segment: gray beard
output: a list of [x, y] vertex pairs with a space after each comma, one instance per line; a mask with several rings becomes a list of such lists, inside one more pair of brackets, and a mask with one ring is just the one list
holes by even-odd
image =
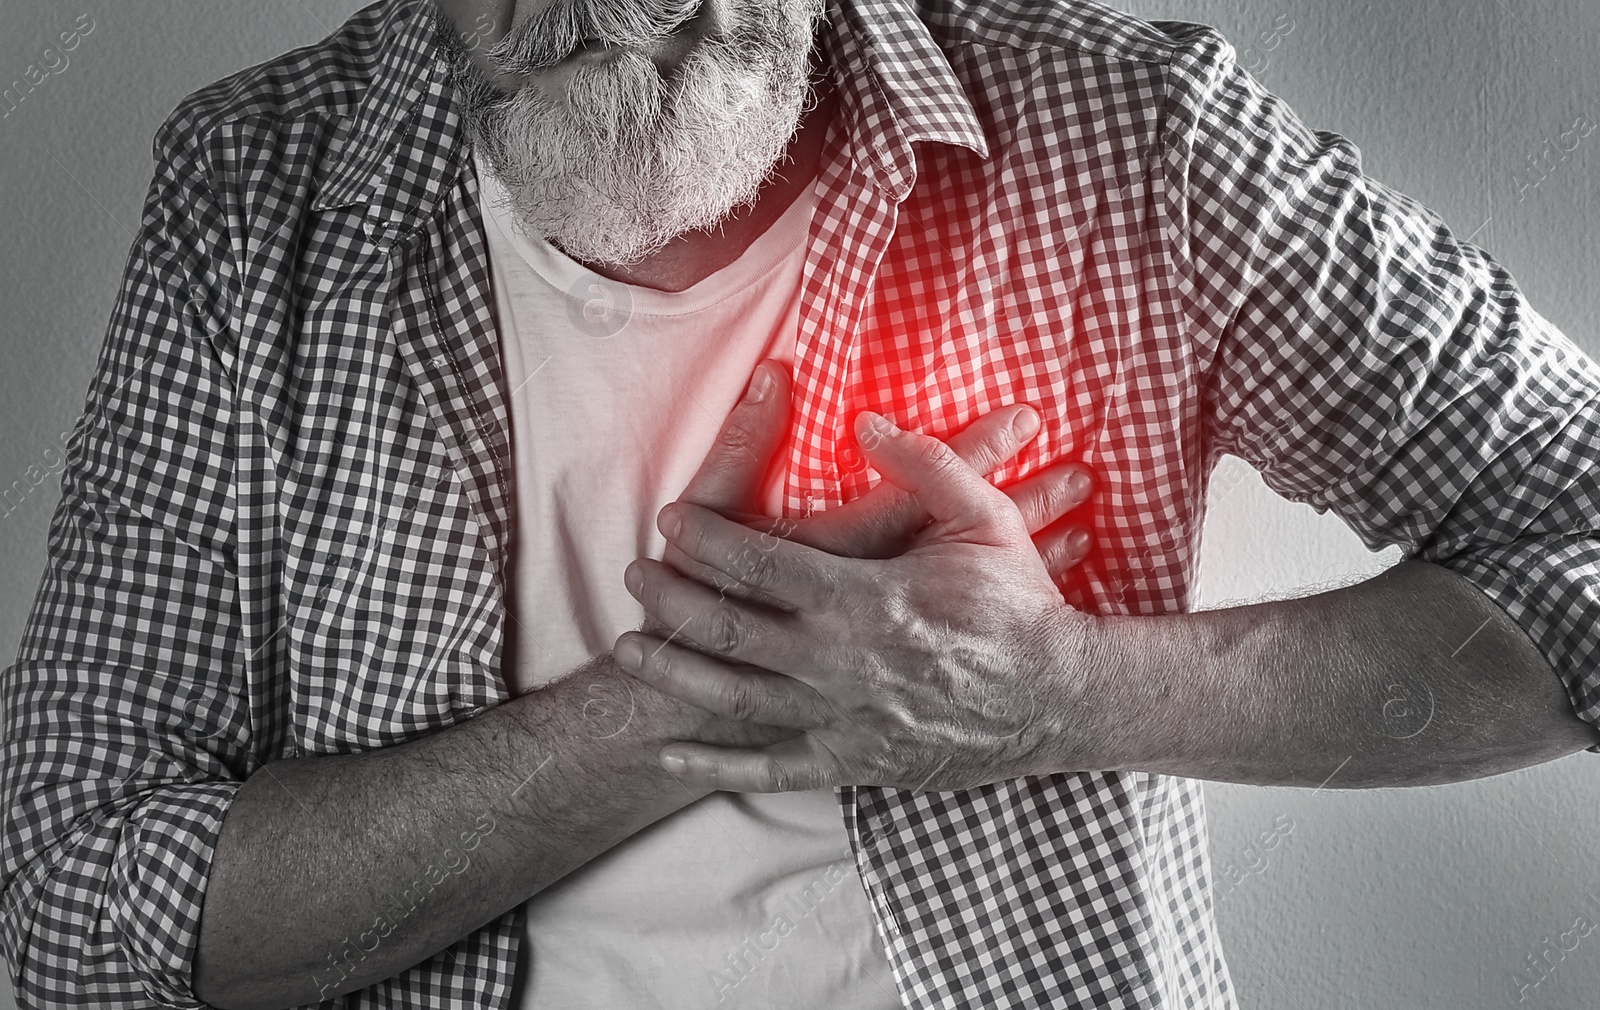
[[[809, 56], [825, 0], [742, 0], [731, 37], [702, 39], [668, 82], [647, 56], [630, 50], [575, 70], [568, 87], [566, 108], [530, 84], [508, 95], [493, 88], [474, 64], [448, 18], [439, 17], [438, 43], [450, 66], [466, 134], [508, 192], [511, 215], [526, 233], [551, 241], [576, 260], [628, 266], [653, 255], [682, 233], [712, 229], [738, 207], [751, 205], [779, 165], [809, 104]], [[693, 2], [672, 4], [664, 25], [652, 0], [561, 0], [515, 28], [486, 56], [507, 73], [534, 71], [570, 53], [585, 36], [637, 43], [671, 30], [699, 6]]]

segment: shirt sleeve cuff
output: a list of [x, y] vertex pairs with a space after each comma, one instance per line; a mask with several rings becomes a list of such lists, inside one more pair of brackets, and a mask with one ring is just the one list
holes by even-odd
[[171, 1007], [202, 1008], [208, 1006], [192, 992], [193, 966], [198, 944], [202, 906], [217, 837], [240, 782], [225, 782], [163, 787], [129, 812], [115, 850], [112, 877], [111, 919], [136, 974], [153, 998]]
[[62, 848], [40, 853], [50, 863], [42, 873], [36, 865], [20, 873], [5, 896], [5, 933], [20, 1006], [138, 1005], [203, 1010], [208, 1006], [193, 993], [192, 982], [202, 905], [217, 836], [240, 782], [204, 782], [161, 786], [143, 793], [134, 803], [84, 815], [87, 822], [69, 834]]

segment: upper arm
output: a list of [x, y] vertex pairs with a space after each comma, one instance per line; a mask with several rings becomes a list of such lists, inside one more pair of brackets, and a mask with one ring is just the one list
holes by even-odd
[[1337, 135], [1313, 131], [1227, 58], [1214, 62], [1174, 121], [1168, 166], [1180, 233], [1175, 248], [1194, 330], [1208, 351], [1203, 421], [1215, 448], [1250, 461], [1274, 492], [1322, 511], [1333, 511], [1372, 549], [1399, 544], [1406, 557], [1442, 564], [1467, 577], [1516, 620], [1562, 678], [1577, 714], [1600, 724], [1600, 656], [1591, 630], [1600, 618], [1600, 474], [1592, 447], [1600, 441], [1600, 367], [1531, 307], [1510, 274], [1483, 251], [1456, 238], [1437, 214], [1363, 174], [1358, 149]]
[[221, 219], [199, 160], [165, 128], [158, 134], [156, 171], [82, 415], [69, 442], [60, 502], [50, 524], [46, 566], [15, 663], [5, 670], [0, 701], [4, 708], [0, 939], [23, 1005], [199, 1005], [187, 988], [205, 882], [217, 832], [248, 763], [249, 741], [240, 639], [233, 504], [233, 396], [222, 359], [219, 307], [228, 304], [233, 279]]

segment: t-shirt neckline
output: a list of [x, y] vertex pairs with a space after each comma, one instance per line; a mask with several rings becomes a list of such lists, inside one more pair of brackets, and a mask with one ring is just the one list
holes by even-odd
[[739, 257], [682, 291], [672, 292], [601, 277], [545, 239], [523, 233], [510, 210], [508, 193], [478, 152], [472, 152], [480, 186], [484, 214], [516, 250], [530, 269], [558, 290], [587, 291], [595, 281], [627, 290], [633, 314], [656, 315], [682, 315], [704, 310], [744, 290], [772, 271], [808, 238], [812, 215], [820, 199], [818, 179], [803, 189], [778, 218], [750, 243]]

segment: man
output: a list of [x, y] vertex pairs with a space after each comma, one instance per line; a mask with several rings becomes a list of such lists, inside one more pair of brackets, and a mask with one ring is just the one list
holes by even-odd
[[[338, 997], [348, 1006], [1233, 1006], [1210, 909], [1197, 779], [1356, 787], [1461, 780], [1595, 747], [1595, 568], [1595, 366], [1529, 308], [1506, 273], [1419, 206], [1363, 177], [1351, 146], [1307, 130], [1235, 65], [1228, 45], [1201, 26], [1146, 24], [1094, 6], [837, 4], [824, 14], [781, 0], [679, 5], [500, 3], [469, 44], [465, 4], [378, 3], [333, 38], [190, 96], [157, 135], [157, 183], [64, 479], [45, 583], [7, 686], [5, 948], [26, 1005], [278, 1006]], [[1369, 583], [1299, 601], [1186, 615], [1205, 474], [1221, 451], [1244, 455], [1280, 493], [1336, 511], [1372, 545], [1402, 543], [1408, 561]], [[1386, 725], [1383, 704], [1398, 679], [1435, 702], [1425, 728]], [[1075, 516], [1050, 476], [1092, 467], [1095, 495]], [[632, 545], [629, 609], [593, 568]], [[1096, 547], [1075, 565], [1060, 522], [1088, 524]], [[560, 666], [581, 645], [597, 657], [569, 677]]]

